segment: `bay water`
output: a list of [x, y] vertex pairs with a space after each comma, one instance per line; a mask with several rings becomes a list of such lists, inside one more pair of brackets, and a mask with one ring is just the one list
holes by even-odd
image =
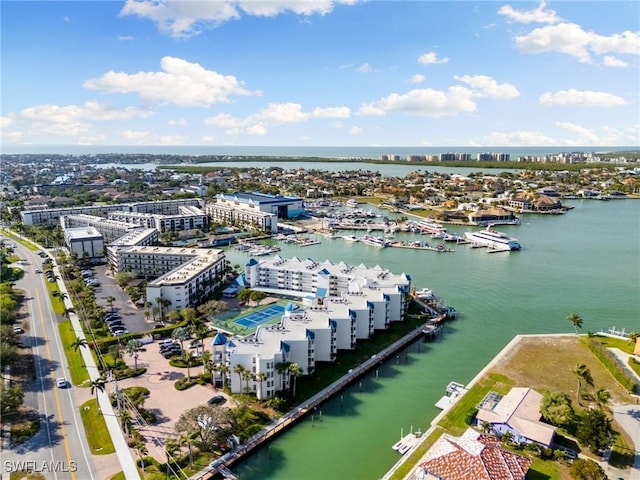
[[[391, 447], [403, 434], [418, 430], [425, 431], [439, 411], [434, 406], [451, 380], [467, 384], [516, 334], [573, 332], [573, 327], [567, 316], [578, 313], [584, 319], [583, 332], [613, 327], [640, 331], [640, 201], [628, 199], [607, 201], [585, 200], [562, 201], [575, 208], [563, 215], [523, 215], [521, 225], [495, 227], [519, 240], [524, 249], [518, 252], [489, 253], [484, 249], [460, 245], [451, 253], [389, 248], [384, 249], [322, 237], [319, 245], [304, 247], [282, 244], [281, 256], [379, 266], [396, 273], [407, 272], [416, 288], [428, 287], [463, 314], [461, 319], [448, 323], [442, 339], [429, 343], [418, 341], [321, 407], [313, 414], [232, 468], [241, 479], [332, 480], [376, 479], [382, 477], [400, 457]], [[249, 255], [228, 249], [227, 255], [232, 264], [244, 264]], [[447, 226], [450, 232], [462, 234], [467, 227]], [[411, 239], [411, 235], [395, 234], [398, 240]]]

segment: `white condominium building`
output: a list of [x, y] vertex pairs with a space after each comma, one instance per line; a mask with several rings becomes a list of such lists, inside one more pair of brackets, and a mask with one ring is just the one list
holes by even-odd
[[278, 216], [272, 213], [264, 212], [251, 205], [240, 203], [229, 202], [223, 199], [213, 203], [207, 203], [205, 206], [205, 211], [210, 218], [212, 222], [247, 228], [254, 229], [268, 233], [277, 233], [278, 229]]
[[158, 298], [168, 301], [172, 310], [180, 310], [186, 307], [194, 307], [198, 305], [219, 287], [224, 277], [226, 266], [226, 261], [223, 251], [215, 249], [143, 246], [126, 248], [117, 252], [119, 268], [132, 271], [138, 274], [157, 278], [148, 284], [146, 290], [146, 299], [154, 304], [158, 302]]
[[244, 267], [249, 288], [299, 297], [304, 306], [288, 305], [280, 321], [269, 326], [261, 326], [252, 334], [226, 342], [217, 342], [213, 351], [226, 360], [229, 367], [230, 386], [233, 392], [251, 391], [261, 398], [267, 398], [289, 386], [289, 372], [281, 374], [277, 371], [292, 363], [299, 364], [303, 375], [313, 373], [317, 361], [334, 361], [340, 349], [354, 349], [357, 339], [369, 339], [377, 329], [389, 329], [390, 321], [403, 321], [406, 305], [406, 293], [411, 289], [411, 278], [404, 274], [393, 274], [379, 267], [369, 268], [363, 265], [352, 267], [343, 263], [335, 264], [327, 261], [321, 264], [312, 260], [285, 259], [278, 256], [258, 262], [251, 258]]
[[173, 214], [165, 214], [130, 212], [120, 211], [108, 213], [108, 218], [110, 219], [137, 225], [147, 228], [156, 228], [159, 232], [191, 230], [196, 229], [206, 231], [209, 221], [208, 217], [201, 208], [193, 206], [178, 206], [178, 212]]

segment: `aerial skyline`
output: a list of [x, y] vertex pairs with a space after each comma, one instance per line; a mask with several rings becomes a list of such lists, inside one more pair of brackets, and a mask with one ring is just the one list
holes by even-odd
[[640, 78], [640, 9], [637, 2], [407, 1], [256, 1], [176, 2], [129, 0], [123, 2], [1, 1], [2, 79], [0, 127], [3, 145], [209, 145], [276, 146], [640, 146], [639, 92]]

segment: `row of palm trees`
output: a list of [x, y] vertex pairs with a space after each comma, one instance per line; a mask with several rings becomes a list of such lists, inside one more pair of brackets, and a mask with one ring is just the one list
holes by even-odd
[[[249, 381], [252, 380], [259, 383], [259, 398], [262, 398], [262, 384], [267, 378], [267, 374], [263, 372], [255, 373], [240, 364], [234, 365], [234, 373], [238, 374], [241, 386], [243, 381], [245, 381], [246, 385], [244, 389], [245, 393], [249, 391]], [[287, 373], [293, 378], [292, 389], [292, 395], [295, 399], [296, 393], [297, 378], [303, 375], [303, 371], [299, 364], [294, 362], [280, 362], [275, 365], [276, 372], [280, 374], [281, 376]], [[222, 364], [217, 368], [221, 369], [227, 365]]]

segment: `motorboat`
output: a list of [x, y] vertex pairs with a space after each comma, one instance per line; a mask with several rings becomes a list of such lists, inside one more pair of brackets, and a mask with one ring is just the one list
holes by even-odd
[[446, 232], [446, 228], [441, 224], [429, 219], [423, 219], [417, 222], [414, 222], [413, 227], [414, 231], [421, 233], [437, 234]]
[[365, 244], [374, 246], [379, 247], [388, 247], [389, 243], [385, 238], [377, 236], [371, 235], [364, 235], [364, 236], [360, 238], [360, 241]]
[[520, 250], [521, 246], [518, 240], [508, 236], [504, 233], [491, 229], [491, 227], [487, 227], [486, 229], [472, 232], [465, 232], [465, 237], [475, 245], [487, 247], [492, 251], [509, 251]]
[[354, 235], [345, 235], [341, 237], [346, 241], [351, 242], [357, 242], [361, 239], [360, 238]]

